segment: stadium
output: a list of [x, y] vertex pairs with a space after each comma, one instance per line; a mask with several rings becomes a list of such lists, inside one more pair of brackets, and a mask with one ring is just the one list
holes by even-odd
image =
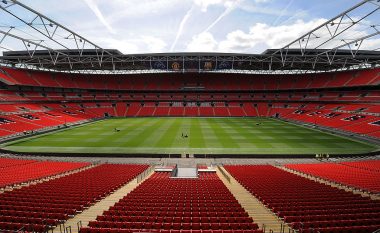
[[110, 1], [92, 0], [76, 1], [2, 0], [0, 4], [0, 232], [73, 233], [301, 233], [380, 233], [380, 0], [370, 0], [341, 2], [258, 0], [147, 0]]

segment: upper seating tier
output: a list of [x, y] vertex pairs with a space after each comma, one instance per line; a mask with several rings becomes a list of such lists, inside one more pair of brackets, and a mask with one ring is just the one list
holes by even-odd
[[0, 80], [10, 85], [38, 86], [47, 87], [59, 87], [87, 89], [110, 90], [180, 90], [188, 89], [199, 90], [287, 90], [317, 88], [324, 88], [362, 86], [373, 86], [380, 84], [380, 77], [379, 73], [380, 69], [376, 69], [320, 74], [284, 75], [256, 75], [234, 74], [196, 74], [192, 73], [178, 74], [154, 74], [122, 75], [74, 74], [65, 74], [50, 72], [35, 71], [2, 67], [0, 74]]

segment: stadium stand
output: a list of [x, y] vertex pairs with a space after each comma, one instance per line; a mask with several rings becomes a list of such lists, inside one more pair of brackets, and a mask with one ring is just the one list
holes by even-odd
[[182, 178], [180, 179], [172, 179], [169, 172], [156, 172], [148, 179], [104, 213], [96, 218], [98, 219], [89, 223], [89, 227], [82, 227], [81, 233], [104, 232], [140, 232], [144, 231], [155, 232], [199, 232], [224, 232], [231, 233], [235, 232], [246, 233], [251, 233], [262, 232], [244, 210], [215, 173], [205, 172], [199, 172], [199, 179]]
[[[350, 186], [355, 188], [369, 191], [375, 193], [380, 193], [380, 183], [378, 182], [380, 179], [380, 170], [379, 161], [374, 161], [373, 163], [366, 161], [368, 162], [359, 162], [351, 164], [350, 162], [342, 163], [329, 163], [307, 164], [289, 164], [285, 167], [298, 171], [331, 181], [339, 183]], [[379, 170], [364, 169], [359, 166], [365, 166], [375, 168], [377, 167]]]
[[[261, 1], [196, 1], [179, 24], [160, 13], [170, 13], [170, 8], [184, 10], [187, 5], [168, 7], [161, 1], [146, 1], [113, 13], [116, 5], [85, 1], [87, 6], [71, 4], [69, 9], [47, 9], [43, 3], [37, 8], [48, 11], [43, 14], [23, 3], [28, 1], [1, 0], [0, 62], [0, 233], [222, 233], [380, 233], [380, 51], [379, 47], [380, 23], [380, 0], [363, 0], [330, 20], [315, 20], [311, 23], [298, 20], [302, 15], [276, 18], [276, 35], [268, 39], [268, 32], [256, 39], [245, 35], [243, 46], [229, 46], [223, 41], [215, 41], [218, 52], [153, 52], [167, 48], [168, 27], [179, 28], [170, 50], [179, 49], [187, 44], [177, 40], [199, 30], [184, 30], [185, 24], [203, 21], [200, 26], [210, 25], [205, 20], [207, 6], [227, 10], [206, 29], [228, 26], [227, 30], [213, 31], [218, 39], [233, 28], [233, 23], [253, 18], [265, 18], [264, 22], [256, 22], [254, 27], [238, 29], [226, 35], [228, 39], [251, 33], [256, 26], [269, 29], [265, 21], [274, 21], [269, 17], [256, 17], [251, 8], [262, 7], [261, 13], [272, 15]], [[73, 17], [78, 6], [82, 17], [100, 19], [91, 23], [93, 43], [50, 17], [66, 18], [58, 13], [66, 13], [77, 30], [89, 25]], [[339, 4], [287, 3], [270, 3], [270, 9], [287, 5], [281, 15], [306, 6], [322, 16], [334, 13]], [[122, 31], [122, 20], [135, 6], [138, 20], [129, 15], [124, 24], [132, 25], [145, 35]], [[278, 35], [291, 39], [284, 47], [268, 48]], [[122, 50], [150, 52], [145, 54], [123, 54]], [[170, 20], [169, 24], [154, 21], [155, 16]], [[333, 5], [337, 7], [322, 15], [320, 10]], [[157, 117], [179, 117], [170, 123]], [[154, 34], [143, 28], [149, 24], [155, 27]], [[114, 44], [120, 47], [107, 49], [98, 46]], [[259, 48], [266, 48], [261, 54], [249, 54]], [[201, 45], [194, 43], [187, 49], [196, 50]], [[309, 27], [324, 21], [322, 25], [311, 31]], [[103, 12], [106, 19], [113, 19], [111, 28], [103, 18]], [[290, 35], [288, 31], [303, 31], [299, 39], [296, 32]], [[219, 20], [232, 10], [231, 18]], [[205, 38], [194, 34], [193, 41]], [[117, 41], [118, 36], [125, 37], [124, 41]], [[129, 119], [107, 120], [116, 117]], [[181, 20], [177, 11], [174, 18]], [[98, 31], [100, 38], [93, 37]]]
[[380, 201], [349, 192], [310, 180], [282, 170], [269, 165], [225, 165], [226, 170], [257, 198], [293, 228], [299, 232], [372, 232], [376, 230], [380, 227]]
[[[306, 123], [348, 133], [378, 139], [380, 132], [380, 106], [380, 94], [376, 87], [380, 82], [379, 69], [375, 69], [319, 74], [287, 75], [275, 75], [209, 74], [149, 74], [131, 75], [127, 78], [121, 75], [65, 74], [51, 72], [33, 71], [3, 67], [0, 79], [5, 89], [0, 91], [0, 99], [4, 100], [0, 103], [0, 136], [4, 138], [24, 135], [31, 132], [52, 129], [69, 124], [84, 122], [108, 116], [126, 117], [153, 116], [199, 116], [271, 117], [275, 116], [300, 123]], [[58, 87], [62, 90], [44, 89], [40, 88]]]
[[[244, 89], [249, 90], [283, 90], [306, 89], [311, 87], [318, 88], [326, 88], [356, 86], [369, 86], [378, 85], [380, 81], [378, 73], [379, 69], [364, 70], [360, 71], [323, 74], [318, 74], [291, 76], [271, 76], [267, 77], [259, 75], [250, 75], [232, 74], [224, 78], [217, 74], [205, 74], [206, 79], [202, 79], [201, 76], [195, 76], [192, 74], [184, 74], [179, 76], [178, 74], [166, 74], [162, 77], [155, 74], [130, 75], [126, 80], [123, 75], [113, 75], [113, 79], [105, 78], [106, 75], [72, 74], [54, 74], [46, 72], [32, 71], [2, 67], [3, 73], [0, 77], [5, 82], [10, 85], [60, 87], [105, 90], [113, 86], [116, 90], [132, 90], [136, 91], [153, 90], [179, 90], [190, 86], [194, 88], [204, 87], [204, 90], [240, 90]], [[173, 85], [159, 85], [159, 83], [170, 83]], [[198, 85], [188, 85], [192, 83], [200, 84]], [[172, 82], [172, 78], [177, 80]], [[114, 84], [119, 82], [119, 86]], [[230, 81], [234, 78], [234, 82]]]
[[360, 161], [354, 161], [344, 162], [340, 162], [340, 164], [357, 168], [368, 170], [378, 172], [380, 172], [380, 161], [378, 160], [362, 160]]
[[76, 173], [59, 178], [9, 191], [0, 194], [0, 230], [3, 232], [9, 230], [13, 231], [22, 230], [29, 232], [44, 232], [66, 220], [73, 215], [96, 202], [127, 183], [149, 167], [146, 165], [127, 165], [105, 164]]
[[28, 182], [50, 176], [63, 173], [69, 171], [78, 169], [89, 165], [89, 163], [81, 163], [63, 162], [45, 161], [23, 160], [10, 159], [4, 158], [0, 158], [1, 167], [0, 188], [7, 186], [21, 183]]
[[38, 161], [34, 160], [26, 160], [20, 159], [4, 158], [0, 158], [0, 168], [5, 168], [10, 167], [23, 165], [31, 163], [34, 163]]

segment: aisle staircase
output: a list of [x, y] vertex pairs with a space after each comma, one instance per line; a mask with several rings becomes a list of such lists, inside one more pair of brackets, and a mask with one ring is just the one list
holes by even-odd
[[90, 221], [96, 220], [96, 217], [103, 214], [103, 212], [107, 210], [125, 196], [141, 184], [145, 180], [149, 178], [154, 172], [154, 169], [148, 167], [148, 172], [145, 177], [142, 178], [139, 176], [134, 179], [102, 200], [96, 203], [92, 206], [80, 213], [76, 215], [61, 225], [56, 227], [53, 231], [53, 233], [78, 233], [79, 227], [82, 226], [87, 226]]
[[268, 209], [256, 198], [248, 191], [222, 167], [218, 167], [217, 174], [219, 177], [231, 192], [246, 211], [248, 212], [249, 216], [253, 218], [254, 222], [258, 224], [260, 228], [265, 232], [281, 233], [283, 232], [287, 233], [292, 232], [290, 228], [282, 221], [278, 219], [276, 215]]

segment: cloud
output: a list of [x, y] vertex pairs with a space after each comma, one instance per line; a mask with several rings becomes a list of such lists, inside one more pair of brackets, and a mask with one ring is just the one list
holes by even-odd
[[[260, 4], [260, 3], [269, 2], [265, 0], [261, 2], [258, 0], [256, 2], [246, 1], [242, 1], [238, 6], [239, 10], [241, 10], [249, 13], [256, 14], [271, 15], [278, 16], [282, 15], [283, 16], [293, 16], [294, 12], [287, 9], [281, 9], [280, 6], [276, 5], [275, 6], [271, 6], [267, 4]], [[304, 10], [300, 10], [297, 14], [298, 16], [303, 17], [307, 15], [307, 12]]]
[[211, 33], [205, 32], [193, 37], [191, 41], [187, 46], [187, 51], [206, 51], [213, 52], [211, 51], [228, 52], [261, 52], [268, 48], [280, 48], [282, 47], [291, 41], [298, 38], [307, 32], [325, 22], [325, 19], [317, 19], [306, 22], [299, 20], [293, 24], [278, 26], [272, 26], [268, 24], [261, 23], [257, 23], [250, 27], [249, 31], [237, 30], [228, 33], [224, 39], [217, 41]]
[[123, 53], [128, 54], [144, 53], [146, 52], [153, 53], [157, 53], [166, 51], [167, 45], [162, 39], [151, 36], [145, 36], [141, 36], [135, 39], [124, 39], [104, 37], [105, 38], [98, 38], [99, 41], [102, 41], [101, 44], [102, 47], [107, 48], [117, 49]]
[[[207, 12], [209, 6], [225, 6], [223, 7], [228, 8], [232, 5], [233, 5], [240, 0], [193, 0], [195, 5], [199, 6], [203, 12]], [[270, 1], [272, 0], [250, 0], [251, 2], [256, 3], [265, 3]]]
[[[106, 18], [111, 22], [123, 21], [127, 18], [143, 19], [151, 17], [152, 24], [156, 23], [157, 19], [155, 16], [159, 15], [163, 15], [167, 16], [173, 14], [178, 10], [178, 7], [183, 5], [187, 2], [183, 0], [113, 0], [111, 1], [104, 1], [105, 6], [113, 13]], [[160, 21], [161, 19], [157, 20]]]
[[[85, 0], [77, 2], [73, 0], [58, 1], [34, 0], [19, 0], [55, 20], [83, 36], [101, 47], [119, 49], [125, 53], [144, 53], [174, 51], [232, 52], [259, 53], [268, 48], [279, 48], [292, 41], [313, 28], [324, 22], [324, 15], [330, 16], [341, 11], [338, 7], [316, 2], [317, 10], [313, 10], [295, 0], [291, 6], [287, 7], [292, 0], [287, 0], [280, 4], [276, 1], [270, 0], [115, 0], [108, 1], [100, 0]], [[365, 22], [366, 26], [361, 22], [356, 25], [338, 38], [326, 44], [322, 48], [338, 46], [342, 44], [342, 39], [347, 40], [370, 34], [369, 26], [376, 23]], [[362, 45], [359, 49], [379, 48], [379, 37]], [[0, 16], [6, 25], [17, 25], [17, 21], [7, 15], [3, 17], [0, 12]], [[319, 39], [313, 39], [312, 43], [320, 42], [329, 32], [318, 33]], [[28, 38], [34, 38], [35, 33], [25, 28], [26, 33], [21, 34]], [[24, 49], [23, 45], [6, 44], [15, 49]], [[69, 44], [68, 40], [63, 37], [57, 39]], [[376, 22], [376, 18], [367, 18], [368, 21]], [[55, 45], [51, 46], [55, 48], [61, 48]], [[71, 17], [67, 17], [70, 13]]]
[[212, 34], [208, 32], [204, 32], [198, 35], [194, 36], [193, 36], [191, 41], [187, 46], [187, 51], [190, 52], [205, 52], [214, 51], [216, 48], [218, 43], [217, 42], [214, 38]]
[[209, 6], [216, 5], [223, 5], [230, 4], [231, 0], [194, 0], [194, 4], [200, 7], [203, 12], [207, 12]]
[[94, 1], [95, 0], [83, 0], [93, 12], [101, 23], [106, 27], [108, 31], [114, 34], [115, 34], [115, 32], [113, 28], [111, 26], [107, 21], [98, 7]]
[[97, 39], [102, 41], [101, 44], [102, 47], [105, 48], [117, 49], [123, 53], [127, 54], [131, 54], [138, 53], [139, 51], [138, 44], [133, 41], [121, 39], [117, 39], [106, 37], [104, 38], [99, 38]]
[[272, 26], [267, 24], [259, 23], [256, 24], [249, 29], [249, 32], [238, 30], [231, 32], [227, 35], [226, 39], [219, 43], [219, 50], [233, 51], [238, 52], [246, 51], [254, 49], [255, 46], [259, 46], [269, 48], [280, 48], [284, 46], [288, 43], [298, 38], [309, 31], [326, 21], [325, 19], [317, 19], [307, 22], [300, 20], [296, 21], [294, 24], [277, 26]]
[[218, 23], [236, 9], [238, 9], [249, 12], [256, 13], [262, 13], [267, 14], [278, 15], [278, 18], [283, 15], [288, 14], [287, 9], [291, 4], [295, 0], [291, 0], [291, 1], [286, 8], [281, 11], [279, 14], [278, 11], [270, 8], [263, 8], [258, 6], [259, 4], [268, 2], [271, 0], [255, 0], [248, 2], [245, 0], [194, 0], [196, 5], [197, 4], [202, 7], [202, 11], [207, 11], [208, 6], [213, 5], [223, 5], [226, 9], [201, 33], [207, 32], [210, 30]]
[[0, 55], [3, 55], [3, 52], [11, 51], [14, 49], [11, 49], [11, 48], [0, 45]]
[[[352, 43], [348, 46], [343, 46], [342, 49], [352, 49], [354, 53], [355, 53], [358, 48], [361, 50], [371, 50], [380, 51], [380, 35], [376, 36], [375, 36], [369, 39], [364, 40], [361, 44], [360, 41], [357, 43]], [[349, 42], [351, 41], [346, 41]]]
[[187, 12], [184, 16], [180, 23], [175, 39], [170, 49], [170, 51], [173, 51], [176, 45], [178, 40], [182, 33], [185, 25], [188, 20], [192, 14], [193, 10], [194, 10], [194, 6], [192, 6]]
[[161, 39], [151, 36], [143, 36], [141, 37], [142, 43], [146, 44], [143, 46], [147, 46], [149, 51], [153, 53], [164, 52], [166, 48], [167, 44]]

